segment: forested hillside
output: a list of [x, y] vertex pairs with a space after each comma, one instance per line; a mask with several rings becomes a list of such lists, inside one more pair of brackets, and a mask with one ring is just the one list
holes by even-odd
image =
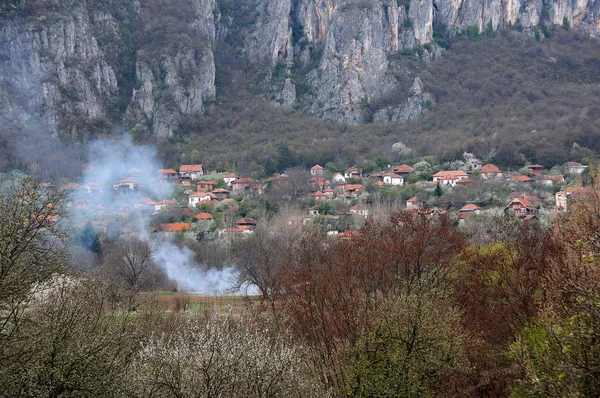
[[[5, 168], [38, 164], [38, 169], [58, 171], [60, 175], [78, 173], [71, 165], [84, 160], [82, 148], [93, 138], [109, 136], [116, 131], [129, 130], [142, 143], [152, 143], [161, 148], [161, 159], [170, 167], [196, 157], [215, 170], [236, 167], [259, 175], [297, 165], [331, 162], [341, 167], [373, 161], [409, 161], [429, 155], [446, 161], [461, 157], [464, 150], [503, 166], [519, 166], [532, 161], [549, 167], [569, 159], [584, 162], [597, 156], [599, 51], [592, 8], [541, 2], [516, 9], [506, 4], [501, 16], [493, 6], [479, 12], [469, 2], [459, 12], [450, 4], [380, 1], [334, 1], [284, 0], [274, 2], [251, 1], [239, 4], [232, 0], [155, 1], [135, 2], [127, 0], [89, 2], [84, 0], [12, 1], [4, 5], [0, 15], [4, 23], [0, 29], [0, 133]], [[390, 145], [401, 141], [413, 150], [412, 159], [398, 159]], [[54, 160], [39, 159], [38, 154], [49, 147], [55, 148], [47, 155]]]

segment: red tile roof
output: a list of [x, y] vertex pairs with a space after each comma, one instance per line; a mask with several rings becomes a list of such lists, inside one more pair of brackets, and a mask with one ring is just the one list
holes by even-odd
[[401, 164], [403, 165], [398, 166], [395, 168], [394, 169], [395, 172], [402, 173], [410, 173], [414, 170], [413, 169], [412, 167], [405, 164]]
[[527, 176], [514, 176], [510, 178], [509, 182], [531, 182], [534, 180]]
[[451, 180], [455, 179], [459, 177], [467, 177], [468, 175], [463, 171], [441, 171], [433, 175], [433, 177], [439, 177], [442, 179], [447, 180]]
[[251, 218], [242, 218], [236, 221], [237, 226], [238, 225], [256, 225], [257, 223], [257, 221]]
[[201, 220], [212, 220], [214, 217], [209, 213], [204, 212], [196, 215], [195, 218]]
[[170, 223], [166, 224], [161, 224], [161, 230], [164, 232], [177, 232], [184, 231], [192, 229], [191, 228], [190, 224], [186, 223]]
[[200, 172], [204, 169], [203, 168], [202, 164], [198, 164], [194, 165], [181, 165], [179, 171], [182, 172]]
[[480, 170], [481, 173], [501, 173], [501, 170], [496, 166], [492, 164], [485, 164]]
[[321, 166], [317, 164], [317, 165], [314, 166], [310, 169], [313, 170], [323, 170], [325, 169]]
[[177, 174], [177, 172], [175, 170], [171, 169], [159, 169], [158, 172], [160, 174]]
[[459, 210], [462, 211], [470, 211], [481, 210], [481, 209], [478, 205], [474, 204], [466, 204]]

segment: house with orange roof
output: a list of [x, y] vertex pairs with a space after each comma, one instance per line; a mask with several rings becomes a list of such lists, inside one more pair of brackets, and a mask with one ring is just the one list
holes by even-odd
[[168, 223], [166, 224], [160, 224], [161, 231], [164, 232], [180, 232], [192, 230], [190, 224], [186, 223]]
[[198, 192], [203, 191], [213, 191], [218, 183], [216, 180], [210, 180], [208, 181], [198, 181], [196, 184], [196, 189]]
[[256, 229], [257, 223], [257, 221], [251, 218], [242, 218], [236, 221], [236, 226], [238, 227], [242, 227], [252, 231]]
[[235, 180], [231, 182], [232, 190], [232, 194], [237, 195], [243, 194], [247, 191], [251, 191], [258, 181], [253, 178], [249, 177], [241, 178]]
[[217, 200], [224, 200], [228, 198], [229, 198], [230, 193], [231, 192], [226, 189], [222, 188], [216, 188], [218, 189], [214, 189], [212, 192], [216, 197]]
[[345, 171], [344, 176], [346, 179], [351, 178], [361, 178], [363, 170], [362, 169], [355, 166], [351, 167]]
[[315, 191], [317, 192], [311, 193], [307, 196], [312, 197], [316, 200], [314, 201], [322, 201], [327, 199], [327, 195], [323, 192], [319, 191]]
[[484, 179], [489, 179], [500, 178], [502, 177], [502, 173], [500, 169], [496, 166], [492, 164], [487, 164], [482, 167], [479, 170], [481, 174]]
[[198, 180], [204, 173], [202, 164], [197, 164], [193, 165], [181, 165], [179, 169], [179, 176], [181, 180]]
[[198, 221], [211, 221], [215, 218], [212, 215], [212, 214], [206, 212], [202, 212], [194, 216], [194, 218]]
[[232, 182], [236, 180], [238, 178], [235, 174], [231, 173], [227, 174], [223, 177], [224, 182], [229, 186], [231, 186]]
[[401, 175], [394, 173], [387, 173], [383, 174], [383, 182], [387, 184], [394, 185], [403, 185], [404, 183], [404, 177]]
[[83, 189], [83, 191], [89, 194], [98, 193], [104, 192], [103, 191], [103, 189], [100, 183], [93, 181], [95, 182], [91, 182], [84, 184]]
[[326, 188], [328, 189], [323, 190], [324, 195], [325, 193], [326, 198], [330, 199], [334, 198], [334, 190], [330, 188]]
[[407, 200], [406, 203], [406, 207], [409, 208], [416, 208], [420, 207], [420, 202], [417, 196], [413, 196], [413, 197]]
[[464, 220], [470, 216], [476, 214], [474, 215], [480, 214], [482, 209], [477, 205], [475, 204], [466, 204], [458, 211], [457, 216], [458, 221], [459, 219], [459, 224], [463, 222], [464, 222]]
[[411, 173], [412, 173], [413, 169], [411, 166], [404, 164], [401, 165], [396, 167], [395, 167], [393, 171], [395, 171], [393, 172], [402, 176], [405, 176]]
[[533, 179], [527, 176], [519, 175], [518, 175], [510, 178], [509, 181], [511, 183], [529, 183], [533, 182]]
[[358, 196], [364, 189], [364, 186], [361, 184], [346, 184], [344, 187], [344, 191], [348, 194], [354, 197]]
[[527, 165], [525, 166], [529, 171], [532, 176], [535, 176], [540, 175], [544, 167], [544, 166], [537, 164], [533, 164], [531, 165]]
[[505, 208], [504, 211], [505, 215], [515, 216], [522, 217], [529, 215], [534, 215], [538, 213], [538, 209], [532, 205], [530, 201], [527, 198], [522, 197], [518, 198], [514, 198]]
[[311, 175], [315, 176], [316, 175], [322, 175], [324, 172], [324, 168], [321, 166], [317, 164], [318, 165], [313, 166], [310, 170]]
[[200, 202], [208, 200], [208, 201], [213, 200], [211, 196], [208, 192], [204, 191], [199, 191], [201, 192], [195, 192], [189, 195], [188, 198], [188, 205], [192, 207], [196, 207]]
[[445, 185], [455, 186], [458, 181], [462, 179], [468, 178], [467, 172], [462, 171], [441, 171], [433, 175], [433, 183], [439, 183]]
[[177, 182], [178, 180], [178, 172], [172, 169], [159, 169], [158, 172], [158, 176], [159, 182]]
[[127, 178], [119, 181], [113, 184], [113, 190], [118, 191], [135, 191], [139, 190], [140, 184], [138, 178], [130, 177]]

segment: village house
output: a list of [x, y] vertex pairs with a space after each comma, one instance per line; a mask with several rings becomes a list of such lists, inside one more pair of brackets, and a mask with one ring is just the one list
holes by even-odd
[[159, 229], [163, 232], [171, 233], [178, 232], [182, 232], [191, 230], [191, 228], [190, 224], [186, 223], [169, 223], [165, 224], [161, 224]]
[[476, 158], [473, 158], [469, 160], [466, 165], [469, 172], [479, 170], [483, 167], [484, 163], [480, 160]]
[[517, 175], [519, 176], [514, 176], [509, 179], [509, 183], [530, 183], [534, 180], [527, 176]]
[[576, 162], [569, 162], [564, 165], [564, 174], [581, 174], [588, 167]]
[[332, 178], [332, 182], [334, 185], [341, 184], [345, 184], [346, 178], [340, 173], [336, 173]]
[[324, 168], [321, 166], [317, 164], [318, 165], [313, 166], [310, 170], [311, 175], [315, 176], [316, 175], [323, 175], [324, 171]]
[[492, 164], [487, 164], [480, 168], [479, 170], [481, 174], [484, 179], [491, 179], [500, 178], [502, 177], [502, 173], [500, 169], [496, 166]]
[[328, 188], [323, 191], [323, 192], [328, 199], [333, 199], [334, 197], [334, 190], [330, 188]]
[[158, 172], [158, 176], [159, 182], [177, 182], [178, 180], [178, 174], [175, 170], [171, 169], [159, 169]]
[[459, 222], [459, 225], [463, 223], [465, 219], [474, 214], [476, 215], [480, 214], [482, 209], [477, 205], [475, 204], [466, 204], [459, 210], [457, 214], [457, 218]]
[[355, 166], [353, 166], [345, 171], [344, 176], [346, 179], [351, 178], [361, 178], [362, 176], [362, 172], [363, 170]]
[[244, 228], [248, 230], [253, 231], [255, 230], [257, 225], [257, 221], [251, 218], [242, 218], [236, 221], [236, 226]]
[[102, 193], [103, 191], [102, 187], [99, 182], [89, 182], [91, 183], [84, 184], [83, 189], [84, 192], [90, 194], [98, 193]]
[[170, 207], [178, 205], [177, 204], [177, 202], [173, 200], [163, 200], [161, 201], [156, 203], [155, 206], [155, 212], [158, 212], [162, 210], [166, 207]]
[[514, 216], [523, 217], [529, 215], [534, 215], [538, 213], [538, 209], [532, 205], [528, 199], [523, 197], [515, 198], [506, 206], [504, 210], [504, 214], [508, 216]]
[[201, 192], [195, 192], [191, 194], [188, 198], [189, 206], [193, 207], [197, 207], [197, 205], [203, 201], [210, 200], [212, 199], [210, 194], [204, 191], [199, 191]]
[[538, 175], [534, 181], [541, 185], [550, 187], [557, 183], [564, 183], [565, 181], [563, 176]]
[[445, 185], [455, 186], [459, 180], [469, 178], [465, 171], [441, 171], [433, 175], [433, 182], [439, 183]]
[[223, 177], [224, 182], [229, 186], [231, 186], [233, 181], [237, 180], [238, 178], [235, 174], [231, 173], [227, 174]]
[[395, 171], [393, 172], [402, 176], [403, 177], [407, 177], [405, 176], [411, 173], [412, 173], [413, 169], [412, 167], [405, 164], [402, 164], [402, 165], [395, 167], [393, 171]]
[[196, 183], [196, 189], [198, 192], [203, 191], [210, 191], [214, 190], [214, 189], [218, 183], [218, 182], [214, 180], [211, 180], [207, 181], [200, 181]]
[[113, 184], [113, 190], [118, 191], [128, 190], [131, 191], [136, 191], [138, 190], [140, 186], [139, 181], [137, 178], [130, 177], [125, 179], [124, 179], [117, 182]]
[[139, 210], [146, 211], [151, 213], [155, 212], [155, 206], [158, 203], [150, 198], [144, 198], [142, 199], [136, 200], [134, 204], [134, 208]]
[[532, 176], [536, 176], [541, 175], [542, 171], [544, 167], [542, 165], [536, 164], [532, 164], [534, 165], [529, 165], [525, 166], [529, 171]]
[[346, 193], [352, 197], [356, 197], [361, 193], [364, 188], [365, 187], [361, 184], [346, 184], [344, 187], [345, 194]]
[[252, 190], [254, 186], [259, 182], [253, 178], [246, 177], [244, 178], [240, 178], [235, 180], [231, 182], [232, 190], [232, 195], [239, 195]]
[[179, 171], [179, 176], [182, 181], [197, 180], [204, 174], [202, 164], [198, 164], [194, 165], [181, 165]]
[[383, 174], [383, 182], [387, 184], [394, 185], [403, 185], [404, 183], [404, 177], [400, 175], [393, 173], [385, 173], [387, 174]]
[[215, 218], [212, 215], [212, 214], [206, 212], [202, 212], [194, 216], [196, 221], [211, 221]]
[[317, 205], [315, 205], [309, 209], [309, 213], [310, 217], [315, 217], [319, 215], [320, 214], [319, 210], [319, 206]]
[[414, 208], [419, 208], [420, 206], [420, 202], [416, 195], [406, 201], [406, 205], [407, 209]]
[[316, 200], [314, 201], [323, 201], [327, 199], [327, 195], [323, 192], [319, 191], [315, 191], [317, 192], [311, 193], [307, 196], [312, 197]]
[[369, 215], [369, 211], [370, 211], [369, 207], [364, 204], [357, 204], [351, 207], [350, 206], [349, 212], [353, 215], [358, 215], [363, 217], [367, 217]]
[[226, 189], [222, 188], [216, 188], [218, 189], [214, 189], [212, 192], [216, 197], [217, 200], [221, 201], [226, 199], [229, 198], [230, 193], [231, 192]]
[[568, 203], [573, 200], [579, 200], [593, 197], [594, 192], [588, 188], [582, 187], [571, 187], [560, 191], [555, 194], [555, 205], [559, 211], [567, 211]]
[[317, 175], [310, 178], [309, 177], [308, 183], [310, 186], [312, 191], [322, 191], [326, 189], [331, 187], [329, 180], [325, 177], [321, 175]]

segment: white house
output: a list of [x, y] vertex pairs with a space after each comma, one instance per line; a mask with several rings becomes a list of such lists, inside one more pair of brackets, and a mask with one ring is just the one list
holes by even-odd
[[229, 186], [231, 186], [233, 181], [235, 181], [237, 178], [236, 174], [230, 173], [223, 177], [224, 182]]
[[181, 179], [197, 180], [204, 174], [203, 167], [200, 163], [195, 165], [181, 165], [179, 171], [179, 175]]
[[194, 192], [193, 194], [189, 195], [188, 200], [189, 198], [189, 206], [194, 207], [203, 200], [210, 200], [211, 198], [210, 194], [206, 192]]
[[433, 182], [438, 182], [441, 184], [446, 185], [455, 186], [457, 182], [463, 179], [467, 179], [468, 177], [467, 173], [463, 171], [441, 171], [433, 175]]
[[335, 184], [344, 184], [346, 180], [346, 178], [341, 173], [337, 173], [333, 176], [332, 181], [332, 183]]
[[387, 173], [383, 175], [383, 182], [387, 184], [396, 185], [403, 185], [404, 181], [403, 177], [397, 174], [393, 173]]
[[569, 162], [565, 164], [564, 171], [565, 174], [580, 174], [588, 167], [576, 162]]

